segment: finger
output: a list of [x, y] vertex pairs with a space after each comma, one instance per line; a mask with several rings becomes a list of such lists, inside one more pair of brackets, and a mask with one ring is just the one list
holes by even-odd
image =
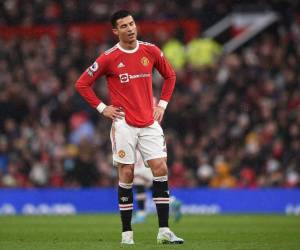
[[162, 115], [160, 114], [157, 120], [160, 124], [161, 123], [162, 117]]
[[125, 116], [124, 112], [116, 112], [115, 115], [117, 118], [121, 118], [120, 119], [125, 117]]
[[160, 116], [160, 124], [162, 121], [164, 116], [164, 112], [162, 112]]
[[123, 118], [122, 114], [118, 113], [114, 113], [115, 120], [122, 119], [123, 119]]
[[119, 115], [116, 115], [115, 118], [118, 119], [123, 119], [123, 117]]
[[158, 120], [159, 116], [159, 113], [155, 111], [154, 114], [154, 120]]

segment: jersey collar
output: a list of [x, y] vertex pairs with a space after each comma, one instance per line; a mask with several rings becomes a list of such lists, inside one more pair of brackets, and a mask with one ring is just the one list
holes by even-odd
[[139, 46], [139, 41], [137, 41], [137, 45], [134, 49], [128, 50], [125, 49], [121, 47], [119, 43], [117, 43], [117, 47], [123, 52], [128, 53], [134, 53], [138, 50]]

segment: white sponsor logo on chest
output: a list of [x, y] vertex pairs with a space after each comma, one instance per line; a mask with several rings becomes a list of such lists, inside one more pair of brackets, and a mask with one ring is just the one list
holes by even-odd
[[120, 82], [123, 83], [128, 83], [130, 79], [145, 78], [151, 77], [151, 74], [150, 73], [146, 73], [138, 74], [130, 75], [127, 73], [122, 73], [124, 74], [119, 74]]

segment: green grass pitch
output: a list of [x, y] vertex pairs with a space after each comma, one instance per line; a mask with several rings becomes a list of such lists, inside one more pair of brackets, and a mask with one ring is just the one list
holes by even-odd
[[260, 215], [246, 215], [184, 216], [178, 224], [171, 221], [170, 226], [179, 236], [185, 239], [184, 245], [156, 245], [157, 223], [156, 216], [150, 216], [144, 224], [133, 225], [135, 246], [120, 246], [120, 223], [118, 215], [77, 215], [75, 216], [0, 216], [0, 250], [50, 250], [48, 249], [76, 250], [117, 249], [122, 249], [126, 248], [147, 250], [148, 249], [225, 250], [300, 250], [300, 217], [294, 216]]

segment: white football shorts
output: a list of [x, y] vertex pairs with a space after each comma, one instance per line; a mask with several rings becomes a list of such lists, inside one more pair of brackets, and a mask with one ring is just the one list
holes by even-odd
[[162, 128], [156, 120], [152, 125], [144, 128], [139, 128], [128, 125], [125, 119], [118, 119], [113, 122], [110, 134], [111, 141], [112, 145], [113, 159], [114, 165], [117, 165], [114, 163], [131, 164], [135, 164], [137, 159], [136, 158], [136, 149], [139, 150], [145, 163], [149, 160], [154, 159], [167, 157], [167, 152], [165, 140]]

